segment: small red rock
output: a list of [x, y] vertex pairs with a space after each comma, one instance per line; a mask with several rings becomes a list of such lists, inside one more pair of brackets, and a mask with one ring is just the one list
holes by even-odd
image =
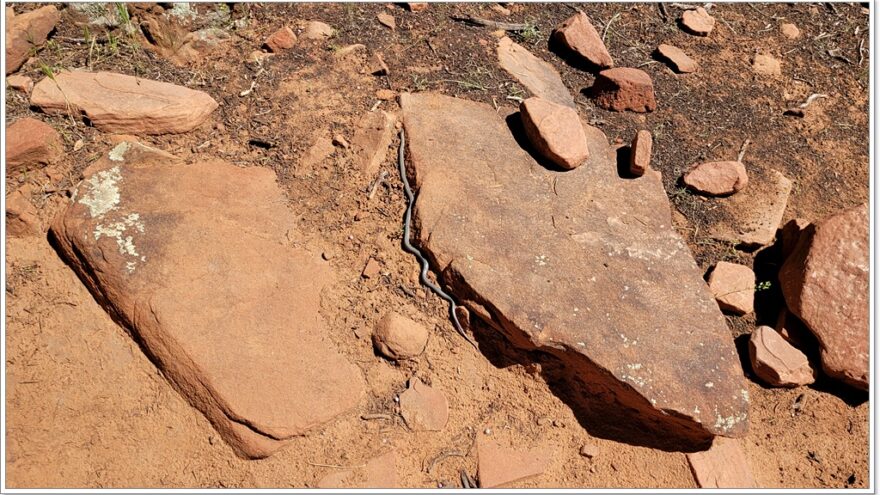
[[614, 63], [603, 41], [585, 13], [579, 12], [559, 25], [553, 33], [554, 38], [588, 63], [603, 69], [613, 67]]
[[26, 93], [30, 93], [34, 86], [33, 80], [29, 77], [21, 75], [16, 74], [6, 77], [6, 82], [9, 87], [18, 91]]
[[414, 358], [421, 354], [425, 348], [429, 334], [427, 329], [421, 324], [394, 312], [389, 312], [384, 315], [375, 326], [372, 338], [374, 346], [379, 353], [391, 359], [397, 360]]
[[749, 341], [749, 354], [753, 370], [758, 377], [769, 385], [779, 387], [795, 387], [810, 384], [815, 381], [814, 372], [809, 363], [806, 355], [794, 347], [772, 328], [765, 326], [760, 326], [752, 332]]
[[696, 71], [698, 67], [697, 63], [682, 50], [679, 48], [672, 45], [662, 44], [658, 46], [657, 51], [658, 55], [669, 62], [671, 67], [678, 73], [691, 73]]
[[525, 449], [521, 447], [508, 447], [485, 435], [480, 435], [477, 440], [478, 474], [480, 488], [495, 488], [507, 486], [514, 482], [542, 474], [549, 466], [556, 454], [556, 446], [549, 444], [543, 444], [531, 449]]
[[27, 197], [19, 189], [6, 197], [6, 224], [7, 234], [12, 237], [20, 237], [35, 236], [41, 234], [41, 228], [36, 210]]
[[773, 76], [781, 75], [781, 63], [776, 59], [770, 56], [762, 54], [758, 54], [753, 57], [752, 63], [752, 67], [755, 72], [762, 75]]
[[381, 13], [377, 14], [377, 18], [380, 23], [385, 26], [389, 28], [393, 31], [396, 29], [396, 23], [395, 18], [391, 15], [382, 11]]
[[798, 27], [794, 24], [790, 23], [785, 23], [780, 26], [780, 31], [786, 38], [791, 39], [797, 39], [800, 35], [800, 31]]
[[7, 75], [19, 69], [28, 59], [32, 54], [32, 48], [42, 46], [60, 19], [60, 14], [55, 6], [49, 5], [22, 14], [10, 16], [11, 9], [7, 9], [6, 40], [6, 60], [5, 71]]
[[652, 150], [652, 134], [646, 130], [640, 130], [632, 141], [630, 157], [630, 173], [636, 176], [642, 176], [650, 167], [650, 162]]
[[381, 266], [375, 259], [371, 257], [367, 262], [362, 272], [362, 276], [365, 278], [373, 278], [377, 276], [380, 272]]
[[559, 166], [568, 170], [576, 168], [590, 155], [583, 127], [577, 112], [573, 109], [566, 106], [557, 104], [539, 97], [532, 97], [522, 102], [520, 106], [521, 116], [526, 134], [534, 147], [544, 156]]
[[697, 452], [686, 454], [697, 485], [702, 488], [754, 488], [756, 483], [747, 459], [738, 440], [716, 436], [709, 450], [701, 452]]
[[33, 118], [26, 117], [16, 121], [6, 129], [6, 169], [8, 174], [35, 166], [43, 166], [53, 163], [59, 159], [63, 150], [60, 135], [51, 126]]
[[600, 452], [600, 448], [594, 444], [589, 443], [583, 445], [579, 451], [579, 454], [584, 457], [591, 459], [597, 456]]
[[748, 184], [748, 176], [744, 165], [737, 161], [720, 161], [694, 164], [684, 176], [683, 180], [686, 185], [696, 191], [711, 196], [723, 196], [735, 193], [743, 189]]
[[369, 71], [371, 74], [380, 76], [389, 74], [389, 69], [383, 58], [382, 54], [379, 52], [375, 52], [370, 60]]
[[327, 24], [319, 21], [310, 21], [306, 23], [303, 33], [301, 35], [302, 39], [315, 40], [323, 40], [331, 37], [334, 33], [334, 29]]
[[405, 4], [411, 12], [419, 12], [427, 9], [429, 5], [427, 2], [409, 2]]
[[409, 388], [399, 396], [401, 415], [409, 428], [415, 431], [441, 431], [448, 422], [448, 402], [444, 394], [438, 390], [422, 383], [419, 379], [414, 377], [410, 381]]
[[717, 263], [708, 280], [709, 288], [722, 310], [741, 315], [751, 313], [754, 309], [755, 273], [747, 266], [722, 261]]
[[648, 74], [638, 69], [630, 68], [614, 68], [600, 72], [597, 77], [592, 90], [598, 105], [608, 110], [619, 111], [631, 110], [637, 112], [648, 112], [656, 110], [656, 104], [652, 82]]
[[296, 35], [290, 27], [284, 26], [271, 35], [265, 42], [266, 47], [273, 53], [277, 53], [284, 50], [292, 48], [295, 44], [297, 40]]
[[694, 10], [688, 10], [684, 12], [681, 17], [681, 23], [687, 32], [700, 36], [707, 36], [712, 30], [715, 24], [715, 20], [703, 7], [699, 7]]

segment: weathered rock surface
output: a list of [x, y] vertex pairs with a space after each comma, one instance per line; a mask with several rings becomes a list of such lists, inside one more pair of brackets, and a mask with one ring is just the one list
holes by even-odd
[[48, 36], [54, 29], [60, 18], [60, 14], [55, 6], [49, 5], [19, 15], [7, 16], [7, 23], [5, 32], [6, 40], [6, 54], [5, 71], [7, 75], [19, 69], [27, 60], [31, 54], [31, 50], [42, 46], [46, 41]]
[[739, 440], [716, 438], [709, 450], [702, 452], [688, 453], [687, 457], [697, 485], [702, 488], [753, 488], [757, 485]]
[[758, 377], [769, 385], [779, 387], [795, 387], [815, 382], [814, 373], [805, 354], [791, 345], [773, 328], [766, 326], [760, 326], [753, 331], [749, 340], [749, 355], [753, 370]]
[[591, 91], [599, 106], [608, 110], [619, 111], [650, 112], [656, 110], [656, 104], [652, 82], [648, 74], [638, 69], [630, 68], [614, 68], [599, 72]]
[[515, 78], [534, 95], [567, 107], [576, 108], [572, 95], [553, 66], [537, 57], [530, 52], [507, 37], [499, 39], [498, 52], [498, 57], [501, 67]]
[[414, 216], [417, 242], [427, 254], [442, 281], [468, 309], [502, 333], [518, 348], [540, 348], [559, 356], [569, 373], [597, 389], [597, 397], [637, 410], [643, 426], [656, 426], [666, 436], [706, 438], [715, 434], [737, 436], [747, 431], [747, 394], [739, 362], [726, 323], [685, 244], [672, 227], [670, 207], [658, 173], [650, 172], [637, 181], [619, 178], [606, 137], [596, 128], [584, 126], [591, 158], [573, 171], [554, 172], [541, 167], [517, 143], [506, 123], [491, 106], [429, 93], [400, 95], [411, 161], [409, 168], [417, 194]]
[[693, 164], [683, 177], [683, 182], [690, 188], [700, 193], [711, 196], [724, 196], [738, 192], [748, 184], [748, 176], [744, 165], [738, 161], [720, 161], [716, 162], [706, 162]]
[[262, 168], [242, 168], [219, 161], [184, 164], [168, 154], [134, 143], [122, 142], [88, 168], [68, 207], [50, 227], [60, 252], [97, 299], [118, 322], [128, 328], [177, 390], [206, 416], [239, 456], [266, 457], [293, 436], [303, 435], [353, 407], [361, 398], [363, 386], [359, 371], [339, 353], [325, 335], [325, 325], [319, 314], [321, 289], [333, 280], [329, 267], [310, 252], [292, 246], [290, 239], [299, 236], [273, 172]]
[[109, 72], [74, 72], [64, 71], [55, 75], [54, 80], [47, 77], [37, 83], [31, 96], [31, 103], [47, 113], [67, 113], [69, 104], [72, 111], [85, 117], [100, 131], [115, 133], [150, 134], [181, 133], [190, 131], [203, 123], [218, 105], [212, 97], [203, 92], [172, 84]]
[[754, 296], [756, 284], [755, 273], [748, 266], [722, 261], [717, 263], [710, 275], [708, 281], [709, 287], [721, 309], [737, 315], [742, 315], [750, 313], [754, 310]]
[[490, 488], [511, 487], [511, 483], [524, 480], [542, 474], [549, 466], [557, 454], [557, 446], [550, 444], [543, 444], [530, 449], [525, 449], [521, 447], [509, 447], [489, 437], [481, 435], [477, 440], [478, 474], [480, 488]]
[[696, 9], [683, 11], [681, 18], [681, 23], [685, 30], [691, 34], [702, 36], [708, 36], [714, 27], [716, 20], [702, 7], [697, 7]]
[[409, 388], [399, 396], [401, 415], [409, 428], [415, 431], [441, 431], [448, 421], [448, 401], [442, 392], [423, 383], [415, 377], [410, 380]]
[[640, 129], [634, 138], [631, 145], [630, 164], [630, 173], [639, 177], [643, 175], [650, 167], [650, 162], [652, 151], [652, 135], [650, 131]]
[[602, 69], [611, 68], [614, 64], [610, 54], [601, 38], [588, 17], [584, 12], [578, 12], [559, 25], [553, 33], [553, 37], [560, 43], [576, 54], [583, 60]]
[[748, 187], [731, 196], [713, 199], [712, 207], [724, 213], [725, 221], [715, 223], [709, 227], [708, 232], [714, 238], [738, 243], [748, 247], [764, 246], [773, 242], [785, 212], [792, 187], [792, 182], [779, 172], [774, 170], [769, 170], [766, 176], [750, 181]]
[[521, 102], [520, 111], [524, 128], [529, 140], [540, 154], [562, 168], [568, 170], [576, 168], [590, 155], [581, 121], [576, 111], [569, 107], [557, 104], [539, 97], [533, 97]]
[[697, 63], [681, 49], [672, 45], [664, 44], [660, 44], [657, 49], [657, 54], [663, 59], [669, 62], [672, 69], [679, 73], [690, 73], [695, 72], [698, 68]]
[[25, 195], [19, 190], [17, 190], [6, 197], [6, 231], [8, 236], [15, 237], [19, 237], [36, 236], [41, 234], [41, 226], [38, 218], [36, 209]]
[[825, 373], [858, 388], [867, 390], [869, 386], [869, 284], [869, 231], [868, 208], [866, 204], [833, 215], [808, 227], [802, 234], [795, 250], [784, 263], [779, 274], [780, 283], [789, 310], [805, 323], [820, 342], [822, 366]]
[[12, 174], [18, 171], [55, 163], [60, 157], [63, 151], [61, 138], [57, 131], [46, 123], [29, 117], [25, 117], [18, 120], [6, 128], [6, 168], [7, 174]]
[[389, 312], [381, 318], [375, 327], [372, 338], [374, 346], [378, 352], [387, 357], [396, 360], [413, 358], [421, 354], [425, 347], [429, 336], [427, 328], [409, 318], [394, 312]]
[[369, 177], [374, 176], [385, 158], [394, 136], [394, 127], [397, 120], [396, 115], [381, 111], [367, 112], [358, 122], [351, 144], [356, 156], [355, 160], [362, 173]]

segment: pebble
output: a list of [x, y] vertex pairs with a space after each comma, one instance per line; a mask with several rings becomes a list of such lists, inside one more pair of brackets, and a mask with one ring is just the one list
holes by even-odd
[[391, 15], [382, 11], [381, 13], [377, 14], [377, 18], [380, 23], [381, 24], [389, 28], [393, 31], [396, 29], [396, 23], [395, 18]]
[[418, 356], [424, 351], [429, 335], [428, 330], [416, 321], [394, 312], [387, 312], [375, 325], [373, 333], [373, 343], [376, 350], [385, 357], [395, 360], [411, 359]]
[[316, 40], [323, 40], [332, 37], [334, 33], [334, 29], [328, 24], [318, 21], [310, 21], [306, 23], [305, 28], [301, 36], [303, 39]]
[[711, 196], [723, 196], [735, 193], [743, 189], [748, 184], [748, 176], [744, 165], [737, 161], [719, 161], [693, 164], [683, 178], [684, 183], [693, 190]]
[[371, 257], [367, 262], [362, 272], [362, 276], [367, 279], [374, 278], [378, 275], [381, 268], [381, 266], [375, 259]]
[[777, 76], [781, 75], [781, 65], [780, 61], [771, 56], [762, 54], [758, 54], [753, 57], [752, 66], [753, 71], [759, 74], [769, 76]]
[[419, 12], [427, 9], [429, 5], [427, 2], [410, 2], [406, 4], [408, 8], [411, 12]]
[[613, 67], [614, 63], [602, 39], [588, 17], [584, 12], [578, 12], [567, 19], [557, 27], [553, 34], [554, 39], [569, 49], [584, 61], [599, 68], [604, 69]]
[[341, 147], [345, 149], [349, 148], [350, 147], [350, 143], [345, 139], [345, 137], [340, 134], [337, 134], [333, 136], [332, 141], [334, 145]]
[[296, 44], [297, 38], [291, 27], [284, 26], [271, 35], [265, 42], [266, 47], [273, 53], [277, 53], [284, 50], [292, 48]]
[[754, 309], [755, 275], [751, 268], [743, 265], [722, 261], [717, 263], [708, 280], [709, 288], [722, 310], [738, 315], [750, 314]]
[[600, 452], [599, 448], [596, 444], [587, 443], [582, 446], [579, 451], [580, 455], [587, 458], [592, 459], [597, 456]]
[[630, 173], [638, 177], [643, 175], [650, 167], [650, 162], [652, 150], [652, 135], [650, 131], [640, 129], [634, 138], [631, 145], [630, 162]]
[[18, 74], [14, 74], [6, 77], [6, 82], [9, 87], [13, 89], [27, 94], [30, 93], [33, 88], [34, 84], [33, 80], [29, 77]]
[[749, 341], [749, 355], [753, 370], [760, 379], [771, 386], [780, 387], [795, 387], [810, 384], [815, 381], [815, 374], [805, 354], [794, 347], [772, 328], [767, 326], [760, 326], [752, 332]]
[[780, 25], [780, 31], [786, 38], [794, 40], [800, 37], [800, 31], [798, 27], [794, 24], [790, 23], [784, 23]]
[[660, 57], [668, 61], [672, 69], [679, 73], [690, 73], [695, 72], [698, 68], [697, 63], [682, 50], [679, 48], [672, 45], [662, 44], [658, 46], [657, 51]]
[[686, 31], [692, 34], [700, 36], [708, 36], [714, 27], [716, 21], [703, 7], [699, 7], [693, 10], [688, 10], [682, 13], [681, 22]]
[[369, 72], [374, 75], [380, 76], [389, 75], [389, 69], [383, 58], [382, 54], [379, 52], [375, 52], [371, 58], [369, 65]]
[[522, 121], [529, 140], [539, 153], [563, 169], [570, 170], [579, 166], [590, 155], [583, 127], [576, 110], [538, 97], [531, 97], [521, 103], [520, 110]]
[[649, 75], [642, 70], [631, 68], [611, 68], [599, 73], [592, 88], [592, 92], [599, 106], [608, 110], [619, 111], [629, 110], [642, 113], [656, 110], [656, 104], [652, 81]]

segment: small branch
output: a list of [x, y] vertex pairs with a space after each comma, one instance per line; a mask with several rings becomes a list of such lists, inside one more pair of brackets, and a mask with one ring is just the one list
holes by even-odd
[[738, 162], [742, 162], [742, 160], [745, 154], [747, 148], [750, 143], [750, 139], [746, 139], [742, 145], [739, 152], [737, 160]]
[[472, 16], [465, 16], [461, 17], [457, 16], [452, 16], [453, 21], [463, 22], [474, 25], [488, 27], [496, 29], [501, 29], [507, 31], [522, 31], [528, 29], [528, 24], [511, 23], [501, 22], [484, 19]]
[[618, 12], [607, 22], [603, 30], [602, 38], [602, 42], [605, 43], [608, 30], [613, 21], [619, 17], [620, 13]]

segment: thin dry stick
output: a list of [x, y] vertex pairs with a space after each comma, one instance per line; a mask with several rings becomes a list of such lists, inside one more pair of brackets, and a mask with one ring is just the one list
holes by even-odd
[[750, 139], [746, 139], [742, 145], [739, 152], [737, 160], [738, 162], [742, 162], [742, 160], [745, 154], [747, 148], [750, 143]]
[[602, 39], [603, 43], [605, 43], [608, 30], [613, 21], [619, 17], [620, 13], [618, 12], [607, 22], [603, 30]]
[[471, 16], [458, 17], [454, 16], [451, 18], [456, 21], [465, 22], [471, 24], [505, 30], [506, 31], [522, 31], [528, 29], [528, 24], [512, 23], [508, 23], [489, 20]]

